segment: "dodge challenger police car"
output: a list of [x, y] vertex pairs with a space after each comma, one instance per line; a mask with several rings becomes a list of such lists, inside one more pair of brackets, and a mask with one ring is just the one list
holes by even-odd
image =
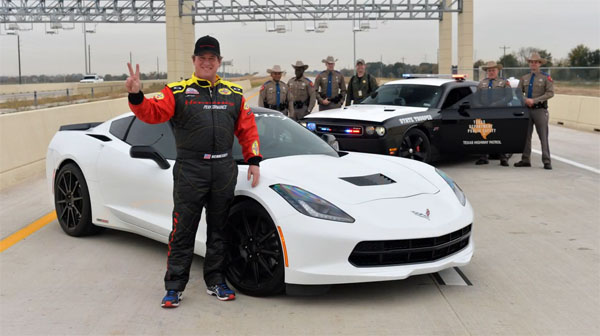
[[529, 120], [529, 113], [521, 93], [511, 88], [477, 91], [477, 82], [465, 80], [465, 76], [457, 75], [447, 78], [416, 78], [412, 75], [404, 75], [405, 79], [385, 83], [361, 103], [332, 110], [312, 113], [301, 120], [301, 124], [318, 135], [331, 134], [337, 138], [340, 150], [365, 152], [399, 156], [426, 162], [430, 162], [445, 154], [461, 153], [472, 154], [521, 153], [524, 146]]

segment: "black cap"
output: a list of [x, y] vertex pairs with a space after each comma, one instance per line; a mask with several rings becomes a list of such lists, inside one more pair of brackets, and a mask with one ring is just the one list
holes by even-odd
[[200, 38], [196, 41], [194, 51], [194, 55], [199, 55], [205, 52], [211, 52], [220, 58], [220, 46], [218, 40], [210, 36], [206, 35], [206, 36]]

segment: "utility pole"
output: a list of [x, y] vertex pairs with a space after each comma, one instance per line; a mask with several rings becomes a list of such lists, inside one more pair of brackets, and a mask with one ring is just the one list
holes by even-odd
[[159, 79], [159, 58], [157, 55], [157, 64], [156, 62], [157, 68], [157, 72], [156, 79]]
[[505, 58], [506, 54], [506, 49], [510, 49], [510, 47], [503, 45], [505, 46], [501, 46], [500, 49], [503, 49], [503, 59]]
[[88, 43], [88, 73], [92, 74], [91, 69], [91, 47]]

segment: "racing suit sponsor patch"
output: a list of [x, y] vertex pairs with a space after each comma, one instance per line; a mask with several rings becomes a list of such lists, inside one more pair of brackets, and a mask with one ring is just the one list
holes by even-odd
[[233, 90], [235, 92], [242, 94], [243, 92], [244, 91], [240, 88], [235, 86], [231, 86], [231, 90]]
[[256, 156], [260, 155], [259, 154], [259, 148], [258, 141], [255, 140], [252, 144], [251, 149], [252, 147], [252, 153]]
[[199, 91], [194, 88], [190, 88], [192, 87], [185, 89], [185, 94], [197, 94], [195, 95], [199, 94]]
[[229, 89], [225, 88], [222, 88], [218, 90], [219, 93], [223, 95], [230, 95], [232, 93]]
[[160, 92], [156, 94], [153, 98], [157, 100], [161, 100], [164, 99], [164, 94], [161, 92]]

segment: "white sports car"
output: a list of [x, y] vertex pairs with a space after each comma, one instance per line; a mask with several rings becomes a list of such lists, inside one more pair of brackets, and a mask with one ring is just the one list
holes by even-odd
[[[339, 152], [332, 148], [333, 135], [325, 135], [327, 142], [280, 113], [260, 108], [254, 108], [263, 157], [260, 184], [253, 189], [246, 178], [247, 166], [243, 163], [240, 146], [236, 143], [232, 151], [239, 164], [239, 174], [228, 226], [233, 231], [227, 278], [242, 293], [259, 296], [277, 293], [287, 288], [288, 292], [327, 286], [304, 286], [405, 279], [412, 275], [437, 272], [443, 269], [470, 263], [474, 248], [472, 234], [473, 210], [459, 187], [441, 171], [421, 162], [395, 157], [363, 153]], [[129, 113], [105, 122], [62, 126], [50, 143], [47, 154], [48, 186], [52, 192], [60, 225], [67, 234], [77, 236], [95, 233], [102, 227], [132, 232], [166, 243], [171, 229], [172, 193], [172, 167], [176, 158], [175, 142], [170, 122], [153, 125], [142, 122]], [[204, 214], [196, 237], [195, 254], [204, 255], [206, 235]]]

